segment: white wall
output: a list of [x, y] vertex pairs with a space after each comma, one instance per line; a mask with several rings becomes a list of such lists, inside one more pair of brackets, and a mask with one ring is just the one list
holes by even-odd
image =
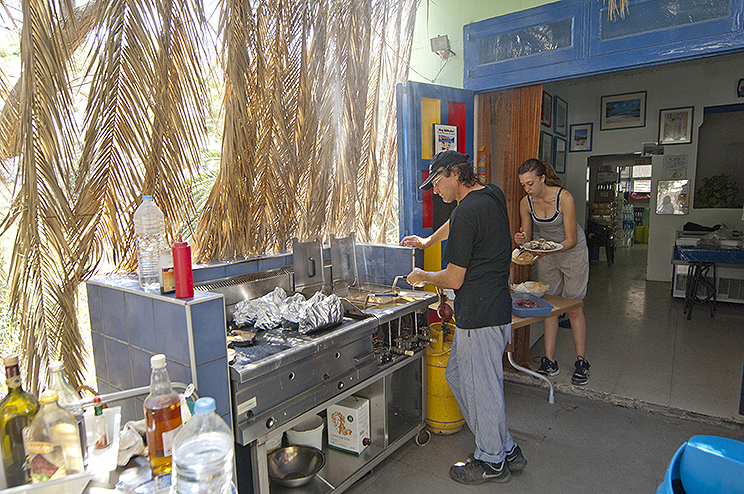
[[[656, 182], [661, 176], [661, 160], [655, 159], [650, 219], [647, 279], [655, 281], [671, 281], [672, 268], [670, 262], [676, 233], [688, 221], [711, 226], [722, 222], [734, 229], [743, 228], [740, 209], [693, 209], [697, 144], [697, 129], [703, 120], [703, 107], [744, 102], [736, 96], [737, 81], [744, 77], [744, 53], [724, 56], [570, 80], [547, 84], [543, 87], [550, 95], [557, 95], [568, 102], [568, 125], [592, 122], [594, 127], [592, 152], [567, 153], [566, 175], [561, 177], [579, 204], [584, 200], [587, 156], [639, 152], [643, 142], [658, 141], [659, 110], [663, 109], [695, 106], [692, 144], [666, 146], [665, 153], [669, 155], [688, 155], [687, 178], [692, 179], [690, 210], [688, 215], [658, 215], [654, 214]], [[602, 95], [647, 91], [646, 127], [600, 131], [600, 103]]]

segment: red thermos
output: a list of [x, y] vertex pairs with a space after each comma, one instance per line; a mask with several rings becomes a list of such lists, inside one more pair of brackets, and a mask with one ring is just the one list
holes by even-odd
[[173, 245], [172, 249], [174, 272], [176, 298], [192, 298], [194, 293], [193, 284], [193, 277], [191, 259], [191, 250], [189, 245], [183, 241], [180, 235], [178, 241]]

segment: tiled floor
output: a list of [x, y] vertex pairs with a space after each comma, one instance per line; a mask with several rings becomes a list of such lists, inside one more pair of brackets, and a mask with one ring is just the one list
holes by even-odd
[[[587, 358], [592, 365], [590, 381], [583, 392], [593, 392], [714, 416], [744, 423], [744, 416], [738, 414], [744, 352], [744, 304], [718, 303], [714, 317], [710, 317], [707, 307], [697, 305], [689, 322], [683, 312], [683, 300], [672, 298], [670, 283], [645, 282], [646, 244], [638, 244], [632, 248], [618, 249], [613, 266], [609, 267], [603, 262], [592, 262], [589, 287], [584, 309], [587, 320]], [[571, 330], [560, 329], [556, 353], [562, 372], [553, 380], [563, 389], [569, 392], [576, 391], [570, 380], [575, 354]], [[543, 342], [541, 338], [532, 346], [531, 353], [534, 358], [544, 355]], [[534, 330], [542, 331], [540, 326], [533, 326]]]
[[[565, 493], [582, 492], [655, 492], [676, 449], [693, 435], [710, 434], [744, 441], [744, 417], [738, 414], [744, 346], [744, 305], [720, 303], [714, 318], [698, 306], [690, 322], [683, 313], [683, 301], [671, 298], [669, 284], [645, 282], [646, 245], [640, 245], [618, 251], [612, 268], [601, 262], [592, 263], [589, 290], [585, 305], [588, 326], [587, 357], [592, 364], [590, 383], [584, 388], [569, 384], [575, 355], [570, 330], [560, 330], [556, 353], [563, 372], [553, 380], [557, 383], [556, 404], [547, 403], [547, 388], [536, 387], [534, 379], [521, 374], [509, 377], [505, 385], [508, 425], [515, 440], [520, 444], [529, 463], [524, 472], [514, 475], [507, 485], [460, 486], [448, 477], [450, 464], [464, 460], [474, 448], [474, 437], [467, 428], [452, 436], [436, 436], [422, 448], [411, 440], [348, 490], [353, 494], [408, 494], [505, 492], [522, 493], [545, 492]], [[544, 355], [542, 338], [532, 348], [533, 357]]]

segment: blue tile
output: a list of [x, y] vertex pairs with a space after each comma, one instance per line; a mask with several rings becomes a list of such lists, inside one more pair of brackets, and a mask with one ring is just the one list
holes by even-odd
[[[121, 423], [123, 427], [126, 422], [138, 420], [136, 410], [135, 398], [131, 398], [126, 400], [121, 400], [113, 403], [112, 406], [121, 406]], [[141, 411], [139, 415], [144, 415]]]
[[108, 373], [108, 368], [106, 354], [105, 342], [106, 338], [101, 334], [91, 330], [91, 336], [96, 375], [97, 379], [107, 381], [109, 380]]
[[190, 369], [188, 366], [185, 366], [176, 362], [168, 361], [167, 364], [167, 368], [169, 376], [172, 382], [182, 382], [180, 383], [188, 384], [192, 382], [192, 377]]
[[227, 277], [238, 276], [254, 272], [257, 270], [257, 261], [245, 261], [232, 264], [225, 266], [225, 272]]
[[130, 347], [130, 355], [132, 366], [133, 387], [149, 386], [150, 382], [151, 369], [150, 362], [150, 358], [152, 357], [153, 353], [143, 351], [137, 348]]
[[223, 357], [226, 357], [226, 328], [224, 312], [224, 304], [222, 299], [218, 299], [197, 304], [190, 305], [196, 365]]
[[123, 390], [131, 389], [133, 387], [129, 346], [119, 341], [107, 338], [105, 342], [107, 363], [109, 371], [109, 382], [114, 386]]
[[156, 352], [165, 354], [169, 359], [174, 360], [188, 366], [190, 363], [188, 344], [188, 337], [186, 315], [187, 307], [182, 305], [171, 303], [164, 301], [158, 300], [154, 302], [155, 311], [156, 345]]
[[101, 306], [100, 287], [86, 282], [86, 287], [88, 303], [90, 326], [91, 324], [91, 330], [96, 332], [103, 333], [103, 325], [101, 317]]
[[104, 335], [113, 337], [123, 341], [127, 341], [126, 322], [125, 304], [123, 291], [106, 287], [100, 287], [101, 315], [101, 319], [103, 328], [102, 331]]
[[211, 266], [209, 267], [201, 268], [193, 270], [193, 281], [197, 283], [219, 279], [225, 277], [225, 266]]
[[227, 370], [227, 360], [226, 357], [197, 366], [197, 377], [199, 396], [202, 397], [209, 396], [215, 399], [216, 405], [216, 414], [222, 415], [230, 412], [231, 407], [229, 386], [230, 386]]
[[99, 377], [97, 380], [97, 391], [99, 395], [107, 394], [113, 392], [114, 390], [107, 382], [103, 380]]
[[279, 257], [271, 257], [262, 259], [258, 259], [258, 271], [263, 271], [282, 267], [286, 266], [285, 256], [281, 256]]
[[136, 294], [126, 293], [125, 297], [127, 324], [129, 338], [128, 340], [131, 345], [153, 352], [156, 350], [155, 329], [154, 320], [153, 303], [154, 299]]

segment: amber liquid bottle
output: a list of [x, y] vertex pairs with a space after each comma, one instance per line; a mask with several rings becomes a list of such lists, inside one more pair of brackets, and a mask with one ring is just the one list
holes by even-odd
[[158, 354], [151, 357], [151, 375], [150, 392], [144, 402], [144, 410], [147, 428], [146, 436], [149, 452], [149, 460], [153, 477], [170, 473], [171, 469], [171, 457], [173, 441], [182, 424], [179, 396], [172, 388], [166, 368], [166, 360], [164, 355]]
[[30, 477], [25, 465], [26, 456], [23, 441], [23, 429], [29, 425], [39, 410], [38, 400], [32, 394], [22, 391], [21, 380], [17, 356], [13, 355], [4, 359], [8, 390], [8, 394], [0, 403], [0, 439], [2, 448], [2, 461], [8, 488], [30, 483]]

